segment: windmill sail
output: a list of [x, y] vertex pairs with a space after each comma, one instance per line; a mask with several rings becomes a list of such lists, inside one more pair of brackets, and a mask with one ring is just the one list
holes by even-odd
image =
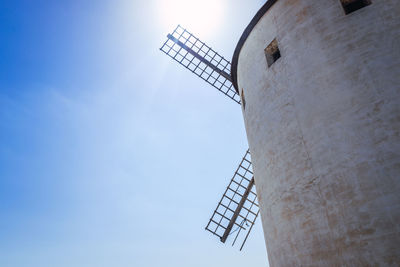
[[251, 231], [255, 221], [259, 213], [259, 207], [257, 201], [257, 196], [255, 192], [254, 180], [253, 173], [251, 169], [251, 159], [249, 149], [247, 151], [225, 191], [206, 227], [206, 230], [219, 237], [221, 242], [225, 243], [228, 238], [232, 235], [234, 236], [232, 243], [232, 247], [240, 237], [243, 239], [240, 249], [241, 251]]
[[[248, 149], [229, 184], [210, 220], [206, 227], [206, 229], [220, 238], [221, 242], [225, 243], [230, 236], [236, 234], [232, 244], [233, 246], [239, 237], [244, 237], [240, 249], [241, 251], [251, 231], [259, 212], [253, 174], [251, 167], [250, 153]], [[167, 39], [160, 49], [167, 55], [214, 87], [240, 105], [240, 97], [236, 92], [233, 86], [230, 70], [231, 68], [231, 63], [185, 29], [179, 25], [172, 33], [167, 35]]]
[[237, 103], [240, 104], [240, 98], [233, 86], [230, 71], [231, 67], [231, 63], [185, 29], [179, 25], [172, 33], [167, 35], [167, 40], [160, 49], [162, 51], [192, 72], [223, 93]]

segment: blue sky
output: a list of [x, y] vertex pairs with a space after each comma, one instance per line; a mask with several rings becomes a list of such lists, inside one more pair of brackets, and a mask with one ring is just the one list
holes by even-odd
[[[179, 12], [172, 12], [174, 1], [151, 0], [147, 1], [106, 0], [90, 1], [15, 1], [2, 0], [0, 7], [0, 266], [133, 266], [137, 267], [222, 266], [268, 266], [260, 220], [256, 225], [243, 252], [222, 243], [203, 229], [247, 147], [246, 139], [240, 107], [158, 51], [168, 32], [180, 23], [230, 60], [235, 46], [242, 32], [263, 1], [219, 0], [220, 7], [201, 19], [214, 22], [203, 28], [198, 16], [179, 17]], [[183, 10], [198, 10], [193, 7], [205, 2], [187, 0]]]

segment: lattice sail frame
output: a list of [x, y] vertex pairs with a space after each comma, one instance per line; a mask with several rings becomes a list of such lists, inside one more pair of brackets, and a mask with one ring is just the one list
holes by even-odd
[[245, 235], [240, 249], [241, 251], [250, 233], [259, 213], [259, 207], [255, 190], [250, 153], [248, 149], [247, 151], [225, 191], [225, 192], [217, 206], [205, 229], [220, 238], [221, 242], [225, 243], [228, 237], [236, 232], [236, 235], [232, 242], [232, 246], [235, 244], [242, 231]]
[[237, 103], [240, 104], [240, 97], [236, 92], [233, 86], [230, 70], [231, 70], [231, 63], [188, 31], [179, 25], [172, 33], [167, 35], [167, 40], [160, 49], [162, 51], [192, 72], [223, 93]]
[[[229, 184], [217, 207], [207, 225], [205, 230], [209, 231], [220, 238], [221, 242], [225, 243], [229, 236], [236, 233], [232, 246], [235, 244], [241, 233], [246, 233], [240, 249], [242, 249], [251, 231], [259, 212], [259, 208], [257, 200], [249, 150], [248, 149]], [[179, 24], [172, 34], [168, 34], [167, 39], [160, 50], [227, 96], [240, 105], [240, 98], [233, 86], [231, 74], [231, 63], [225, 59], [212, 49], [192, 34], [182, 27]]]

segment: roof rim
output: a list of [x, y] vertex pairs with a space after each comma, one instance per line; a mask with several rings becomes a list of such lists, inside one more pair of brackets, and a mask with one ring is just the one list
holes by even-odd
[[237, 93], [239, 94], [239, 91], [237, 81], [237, 70], [239, 55], [243, 46], [247, 39], [250, 34], [259, 21], [264, 15], [278, 0], [268, 0], [260, 9], [253, 18], [242, 34], [236, 46], [232, 59], [231, 69], [232, 83], [234, 86]]

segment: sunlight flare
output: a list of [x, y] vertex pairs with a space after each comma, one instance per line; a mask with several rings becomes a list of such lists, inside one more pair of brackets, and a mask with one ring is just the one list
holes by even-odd
[[165, 30], [170, 30], [179, 24], [191, 31], [203, 37], [209, 37], [215, 34], [216, 30], [223, 21], [224, 19], [224, 7], [226, 7], [226, 0], [205, 0], [201, 1], [187, 0], [159, 0], [157, 5], [160, 23]]

